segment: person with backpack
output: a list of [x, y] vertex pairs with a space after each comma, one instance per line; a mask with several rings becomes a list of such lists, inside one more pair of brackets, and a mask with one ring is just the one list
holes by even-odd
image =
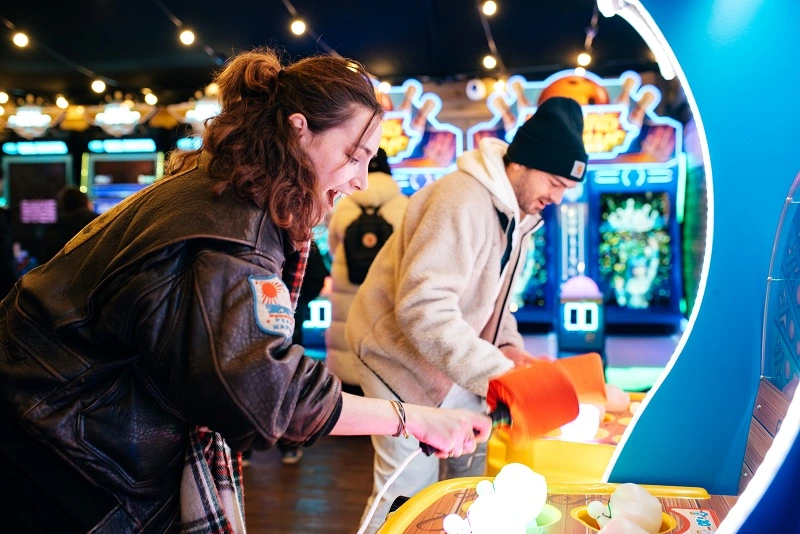
[[[355, 296], [345, 331], [350, 346], [359, 359], [359, 380], [365, 396], [442, 407], [457, 407], [482, 413], [490, 379], [531, 361], [508, 305], [511, 286], [524, 259], [530, 236], [542, 223], [541, 212], [547, 204], [560, 204], [565, 191], [583, 181], [588, 158], [582, 138], [583, 122], [581, 106], [570, 98], [552, 97], [539, 106], [535, 114], [521, 126], [510, 144], [494, 138], [483, 138], [476, 149], [458, 156], [456, 170], [412, 195], [403, 223], [382, 250]], [[441, 469], [437, 458], [416, 456], [384, 494], [367, 532], [375, 532], [396, 496], [410, 496], [437, 481]], [[374, 488], [367, 507], [400, 464], [420, 445], [415, 439], [391, 441], [374, 435]], [[480, 453], [442, 462], [443, 478], [483, 475], [486, 453]]]
[[331, 273], [332, 281], [332, 292], [330, 298], [332, 313], [331, 325], [326, 332], [327, 363], [329, 368], [346, 386], [358, 387], [359, 383], [356, 371], [357, 359], [345, 340], [345, 327], [349, 310], [356, 292], [366, 276], [370, 266], [387, 239], [401, 223], [408, 204], [408, 197], [404, 196], [392, 177], [386, 153], [383, 149], [379, 148], [377, 154], [369, 163], [368, 188], [340, 200], [333, 210], [328, 229], [329, 243], [333, 258]]

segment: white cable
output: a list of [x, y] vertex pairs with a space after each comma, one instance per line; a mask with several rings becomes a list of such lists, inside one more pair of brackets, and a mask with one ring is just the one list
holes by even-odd
[[422, 452], [421, 448], [418, 448], [408, 456], [401, 464], [378, 492], [366, 517], [357, 533], [358, 534], [363, 534], [370, 522], [385, 492], [398, 477], [407, 466], [416, 456]]

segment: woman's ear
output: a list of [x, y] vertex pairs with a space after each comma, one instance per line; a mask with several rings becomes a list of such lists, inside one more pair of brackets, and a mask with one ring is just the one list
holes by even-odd
[[288, 117], [288, 120], [297, 131], [297, 132], [301, 136], [305, 135], [303, 134], [308, 131], [308, 126], [306, 117], [300, 113], [294, 113]]

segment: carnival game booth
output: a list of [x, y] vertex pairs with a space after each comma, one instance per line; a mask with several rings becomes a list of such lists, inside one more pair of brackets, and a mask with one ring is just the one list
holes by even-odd
[[[664, 514], [673, 519], [655, 528], [659, 532], [709, 532], [726, 533], [800, 532], [800, 518], [792, 506], [799, 484], [796, 474], [800, 468], [800, 397], [795, 393], [800, 371], [799, 327], [800, 321], [800, 265], [797, 261], [797, 244], [800, 233], [798, 158], [790, 151], [772, 151], [773, 139], [792, 137], [800, 111], [800, 102], [786, 102], [783, 110], [754, 125], [748, 136], [733, 135], [729, 127], [730, 109], [742, 100], [741, 71], [762, 82], [775, 74], [765, 57], [779, 64], [790, 57], [800, 5], [793, 2], [743, 3], [734, 15], [711, 0], [600, 3], [602, 12], [628, 18], [670, 69], [674, 69], [685, 89], [702, 139], [709, 199], [709, 231], [702, 280], [686, 333], [662, 377], [641, 402], [596, 483], [547, 481], [546, 504], [557, 510], [539, 523], [521, 531], [555, 533], [598, 531], [581, 514], [594, 499], [603, 501], [623, 483], [638, 483], [659, 499]], [[475, 500], [478, 479], [457, 479], [433, 485], [404, 504], [387, 520], [382, 532], [444, 532], [443, 519], [451, 513], [468, 519], [468, 503]], [[743, 205], [757, 211], [758, 216], [741, 225]], [[743, 157], [752, 151], [774, 154], [770, 159]], [[800, 73], [792, 71], [784, 82], [798, 84]], [[460, 533], [484, 533], [467, 524]], [[770, 177], [753, 186], [753, 175]], [[722, 86], [736, 89], [724, 94], [717, 89]]]

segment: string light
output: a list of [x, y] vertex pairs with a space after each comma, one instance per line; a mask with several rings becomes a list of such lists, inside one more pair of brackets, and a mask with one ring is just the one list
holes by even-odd
[[29, 43], [29, 39], [27, 35], [21, 32], [18, 32], [13, 35], [13, 43], [17, 46], [21, 48], [26, 47]]
[[[506, 72], [506, 68], [501, 59], [495, 42], [493, 38], [487, 15], [494, 14], [497, 9], [497, 5], [493, 0], [488, 0], [479, 7], [479, 15], [487, 42], [491, 54], [484, 57], [483, 62], [484, 67], [488, 69], [492, 69], [498, 66], [501, 72]], [[487, 9], [492, 13], [487, 13]], [[489, 4], [493, 5], [493, 9], [490, 5]]]
[[[306, 32], [316, 43], [320, 47], [333, 56], [338, 57], [342, 57], [337, 51], [332, 48], [317, 34], [304, 22], [295, 8], [289, 0], [282, 0], [282, 2], [293, 19], [291, 26], [291, 31], [297, 35], [301, 35]], [[295, 29], [295, 24], [299, 22], [303, 24], [303, 30], [299, 34]]]
[[69, 104], [66, 98], [62, 95], [58, 95], [57, 99], [56, 100], [56, 106], [60, 108], [61, 109], [66, 109], [69, 105]]
[[295, 19], [291, 24], [290, 28], [293, 34], [299, 36], [304, 34], [306, 30], [306, 26], [305, 22], [300, 19]]
[[158, 102], [158, 99], [156, 95], [152, 93], [147, 93], [144, 97], [145, 102], [149, 105], [153, 106], [154, 105]]
[[0, 104], [4, 104], [8, 102], [9, 100], [9, 95], [5, 92], [0, 92]]
[[186, 29], [180, 33], [179, 38], [182, 44], [188, 46], [194, 43], [195, 39], [195, 34], [190, 30]]

